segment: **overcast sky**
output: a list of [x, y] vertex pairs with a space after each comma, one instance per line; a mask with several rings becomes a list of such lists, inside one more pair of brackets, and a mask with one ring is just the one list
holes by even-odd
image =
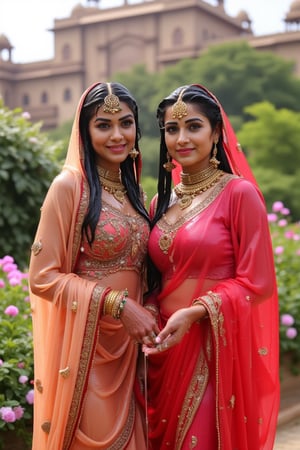
[[[53, 58], [54, 54], [54, 46], [53, 33], [47, 30], [53, 27], [55, 18], [64, 18], [69, 16], [73, 8], [80, 3], [83, 5], [91, 4], [86, 0], [0, 0], [0, 35], [4, 33], [14, 47], [13, 54], [13, 62], [31, 62]], [[224, 0], [226, 12], [230, 15], [235, 16], [241, 10], [247, 11], [252, 22], [252, 27], [255, 34], [258, 35], [281, 32], [285, 31], [285, 25], [283, 20], [294, 0]], [[118, 6], [124, 3], [122, 0], [100, 0], [101, 7], [106, 8], [112, 6]], [[139, 3], [139, 0], [129, 0], [129, 3]], [[215, 0], [207, 0], [207, 3], [216, 4]]]

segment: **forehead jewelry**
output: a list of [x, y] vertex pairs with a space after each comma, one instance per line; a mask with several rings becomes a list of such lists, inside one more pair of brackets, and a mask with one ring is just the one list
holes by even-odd
[[187, 115], [187, 106], [185, 102], [183, 100], [182, 102], [183, 93], [185, 92], [186, 88], [182, 89], [176, 102], [173, 106], [172, 109], [172, 118], [175, 119], [180, 119]]
[[117, 96], [112, 93], [111, 84], [109, 83], [107, 83], [108, 94], [104, 99], [104, 104], [103, 111], [109, 113], [113, 114], [122, 110], [122, 108], [120, 106], [120, 102], [118, 96]]

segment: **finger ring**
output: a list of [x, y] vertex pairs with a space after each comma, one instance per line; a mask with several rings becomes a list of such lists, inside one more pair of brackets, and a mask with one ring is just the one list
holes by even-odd
[[153, 330], [150, 334], [149, 338], [151, 339], [155, 339], [156, 337], [155, 331], [154, 333]]
[[168, 342], [165, 342], [163, 345], [166, 350], [168, 347]]

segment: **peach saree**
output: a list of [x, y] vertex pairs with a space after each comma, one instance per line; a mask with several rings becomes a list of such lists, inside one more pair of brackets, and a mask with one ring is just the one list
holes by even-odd
[[[146, 448], [142, 414], [137, 406], [133, 392], [136, 374], [137, 347], [125, 331], [121, 323], [106, 317], [101, 317], [101, 309], [104, 296], [112, 283], [115, 290], [127, 287], [131, 296], [141, 302], [142, 296], [141, 273], [128, 270], [108, 273], [101, 278], [88, 274], [80, 276], [76, 273], [82, 249], [82, 222], [87, 209], [89, 196], [83, 166], [83, 152], [79, 131], [79, 116], [83, 102], [92, 85], [82, 96], [77, 109], [64, 168], [52, 183], [41, 209], [41, 216], [32, 250], [30, 266], [30, 285], [33, 327], [35, 369], [35, 388], [33, 450], [125, 449], [140, 450]], [[141, 248], [142, 255], [146, 248]]]

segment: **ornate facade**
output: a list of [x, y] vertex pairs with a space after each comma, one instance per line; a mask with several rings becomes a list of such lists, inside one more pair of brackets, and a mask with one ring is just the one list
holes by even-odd
[[106, 81], [116, 72], [130, 70], [135, 64], [144, 64], [149, 71], [154, 73], [186, 57], [198, 57], [208, 46], [222, 42], [240, 39], [245, 39], [257, 49], [269, 50], [285, 58], [295, 60], [295, 73], [300, 75], [300, 0], [293, 1], [286, 17], [287, 29], [284, 33], [255, 37], [252, 32], [251, 22], [246, 12], [242, 11], [235, 17], [228, 15], [221, 0], [214, 6], [203, 0], [145, 0], [133, 5], [125, 1], [122, 6], [105, 9], [93, 6], [75, 5], [68, 18], [55, 19], [52, 31], [54, 38], [54, 59], [24, 64], [11, 62], [13, 47], [6, 36], [0, 34], [0, 92], [7, 106], [11, 108], [19, 106], [30, 113], [33, 121], [42, 121], [45, 129], [53, 128], [72, 118], [80, 95], [87, 86], [97, 80]]

